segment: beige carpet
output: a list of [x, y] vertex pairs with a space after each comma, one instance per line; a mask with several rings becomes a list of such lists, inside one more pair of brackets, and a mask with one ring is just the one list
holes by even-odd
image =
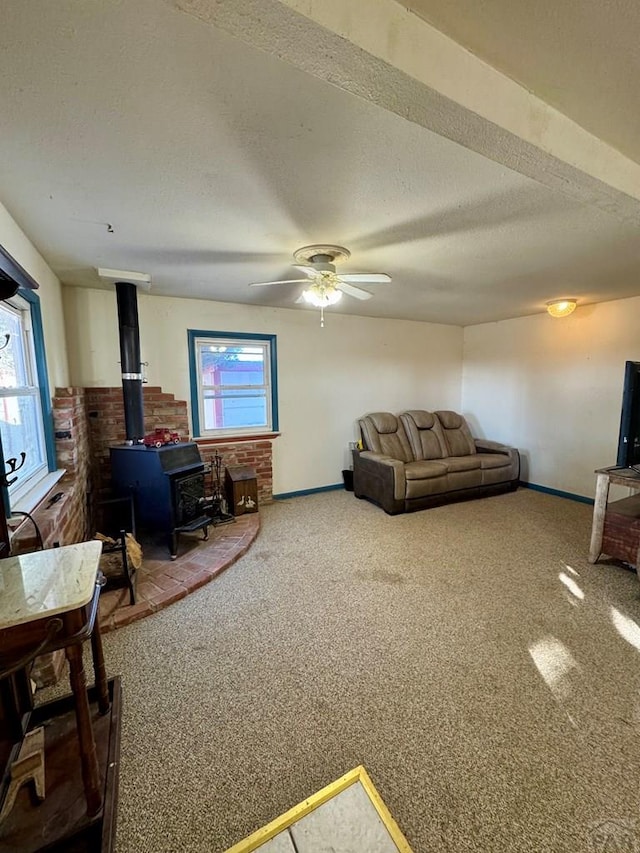
[[640, 584], [634, 572], [613, 565], [589, 565], [586, 560], [591, 520], [591, 507], [527, 490], [511, 494], [394, 517], [344, 491], [282, 501], [262, 509], [262, 532], [247, 555], [216, 580], [158, 614], [104, 637], [108, 671], [123, 676], [124, 708], [117, 853], [218, 853], [356, 765], [363, 764], [416, 853], [427, 851], [548, 851], [573, 853], [619, 848], [598, 846], [603, 834], [633, 836], [640, 850]]

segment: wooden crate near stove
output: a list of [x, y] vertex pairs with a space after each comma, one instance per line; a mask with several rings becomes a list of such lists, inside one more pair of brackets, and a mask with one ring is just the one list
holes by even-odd
[[258, 500], [257, 477], [255, 470], [248, 466], [228, 466], [225, 470], [225, 485], [228, 508], [228, 512], [235, 516], [258, 511]]

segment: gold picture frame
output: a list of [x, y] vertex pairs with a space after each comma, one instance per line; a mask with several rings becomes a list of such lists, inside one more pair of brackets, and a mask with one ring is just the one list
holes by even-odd
[[253, 853], [260, 847], [317, 808], [325, 803], [355, 783], [361, 784], [394, 843], [400, 853], [413, 853], [405, 837], [380, 796], [364, 767], [358, 766], [286, 812], [228, 849], [225, 853]]

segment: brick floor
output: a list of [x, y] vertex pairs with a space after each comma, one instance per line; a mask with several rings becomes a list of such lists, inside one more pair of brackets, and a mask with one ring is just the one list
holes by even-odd
[[200, 533], [180, 536], [177, 560], [171, 560], [168, 549], [165, 544], [143, 544], [143, 564], [136, 577], [136, 605], [129, 605], [128, 589], [118, 589], [106, 591], [101, 594], [99, 617], [102, 632], [110, 631], [152, 614], [187, 595], [202, 586], [231, 565], [246, 552], [258, 534], [260, 526], [259, 512], [238, 517], [234, 523], [211, 527], [208, 541], [203, 541]]

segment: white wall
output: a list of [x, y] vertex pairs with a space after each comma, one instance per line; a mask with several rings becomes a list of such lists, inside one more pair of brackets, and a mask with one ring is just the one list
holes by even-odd
[[40, 298], [41, 305], [49, 383], [52, 396], [57, 385], [63, 387], [69, 384], [69, 376], [60, 282], [34, 246], [19, 227], [4, 206], [0, 202], [0, 244], [32, 277], [39, 285], [37, 293]]
[[[363, 413], [382, 410], [398, 412], [406, 408], [459, 408], [461, 400], [462, 331], [460, 327], [356, 317], [326, 312], [324, 329], [320, 327], [320, 311], [278, 309], [163, 297], [140, 293], [139, 302], [142, 359], [149, 362], [148, 380], [181, 399], [190, 400], [187, 343], [187, 329], [277, 334], [280, 437], [274, 441], [274, 493], [280, 493], [320, 487], [341, 482], [341, 471], [348, 463], [348, 443], [356, 438], [355, 420]], [[115, 291], [64, 287], [64, 297], [72, 384], [84, 386], [120, 385], [116, 298]]]
[[594, 469], [615, 464], [621, 407], [625, 360], [640, 360], [640, 296], [578, 308], [568, 319], [553, 319], [546, 314], [469, 327], [464, 330], [464, 357], [462, 407], [477, 434], [518, 446], [523, 458], [523, 481], [593, 498], [595, 484]]

